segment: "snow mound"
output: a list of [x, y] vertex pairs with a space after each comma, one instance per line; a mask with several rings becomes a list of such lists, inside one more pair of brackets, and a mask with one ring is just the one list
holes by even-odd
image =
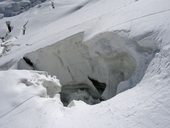
[[23, 104], [28, 101], [36, 97], [53, 97], [61, 91], [61, 86], [58, 80], [54, 77], [49, 76], [48, 74], [44, 72], [34, 71], [28, 71], [24, 70], [20, 71], [16, 70], [10, 70], [8, 71], [1, 71], [0, 74], [0, 82], [1, 80], [0, 87], [1, 88], [0, 99], [1, 104], [0, 111], [0, 118], [1, 118], [7, 115], [11, 112], [16, 109]]

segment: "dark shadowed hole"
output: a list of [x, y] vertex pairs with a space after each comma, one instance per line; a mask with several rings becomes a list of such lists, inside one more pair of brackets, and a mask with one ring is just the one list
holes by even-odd
[[23, 57], [24, 60], [29, 66], [34, 67], [34, 65], [29, 58], [25, 57]]
[[[92, 82], [96, 88], [98, 92], [96, 93], [98, 94], [94, 94], [97, 92], [93, 92], [89, 87], [87, 84], [83, 84], [83, 83], [75, 85], [68, 85], [62, 86], [62, 88], [60, 94], [60, 98], [62, 102], [65, 105], [63, 106], [67, 106], [72, 100], [81, 100], [87, 103], [88, 104], [93, 105], [99, 103], [104, 100], [101, 97], [101, 95], [104, 90], [106, 86], [106, 84], [98, 82], [98, 81], [91, 78], [90, 78]], [[100, 87], [101, 86], [103, 87]]]
[[88, 79], [92, 82], [94, 86], [101, 95], [104, 91], [106, 87], [106, 84], [98, 81], [92, 78], [88, 77]]

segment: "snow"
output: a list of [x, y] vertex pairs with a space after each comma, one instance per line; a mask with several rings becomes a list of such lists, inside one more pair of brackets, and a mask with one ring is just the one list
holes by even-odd
[[[53, 10], [49, 1], [43, 3], [39, 6], [36, 6], [21, 14], [13, 17], [5, 17], [0, 20], [0, 37], [4, 37], [7, 32], [5, 21], [10, 21], [14, 28], [3, 43], [7, 50], [5, 50], [1, 47], [0, 69], [6, 71], [0, 71], [0, 101], [1, 105], [0, 110], [0, 127], [5, 128], [47, 128], [66, 127], [83, 128], [89, 127], [96, 128], [133, 128], [168, 128], [170, 125], [170, 115], [169, 111], [170, 105], [170, 89], [169, 85], [170, 79], [170, 40], [169, 36], [170, 32], [170, 15], [169, 0], [79, 0], [53, 0], [55, 4], [56, 8]], [[85, 82], [85, 84], [90, 85], [90, 89], [95, 89], [93, 85], [88, 79], [87, 75], [102, 83], [111, 83], [118, 81], [112, 88], [106, 88], [102, 96], [108, 99], [95, 105], [89, 105], [82, 101], [73, 101], [65, 108], [61, 102], [59, 93], [61, 90], [61, 86], [69, 85], [74, 86], [74, 84], [78, 86], [80, 82]], [[89, 96], [86, 91], [79, 91], [70, 96], [72, 101], [72, 96], [79, 98]], [[61, 81], [61, 85], [55, 77], [52, 77], [39, 71], [32, 71], [33, 69], [46, 71], [51, 75], [55, 75]], [[125, 79], [118, 80], [122, 77], [117, 73], [113, 73], [111, 69], [125, 73]], [[23, 60], [23, 57], [28, 57], [35, 66], [31, 66]], [[26, 34], [22, 35], [23, 26], [27, 21], [26, 30]], [[55, 54], [63, 59], [63, 66]], [[108, 73], [113, 75], [108, 81]], [[119, 63], [122, 58], [125, 63]], [[116, 57], [123, 53], [123, 57]], [[18, 68], [23, 69], [28, 70], [18, 70]]]
[[[0, 3], [0, 14], [6, 17], [17, 15], [29, 9], [29, 8], [41, 3], [42, 2], [46, 1], [44, 0], [1, 0]], [[0, 17], [0, 19], [2, 18], [4, 17]]]
[[[7, 112], [11, 112], [15, 109], [21, 105], [25, 102], [35, 97], [46, 97], [51, 96], [53, 97], [61, 91], [61, 86], [58, 80], [54, 77], [49, 76], [47, 73], [43, 72], [29, 71], [24, 71], [11, 70], [7, 71], [2, 71], [0, 72], [1, 90], [0, 99], [1, 103], [0, 114], [1, 112], [0, 118], [6, 117], [5, 116], [9, 113]], [[5, 77], [3, 76], [9, 76], [7, 77], [3, 78]]]

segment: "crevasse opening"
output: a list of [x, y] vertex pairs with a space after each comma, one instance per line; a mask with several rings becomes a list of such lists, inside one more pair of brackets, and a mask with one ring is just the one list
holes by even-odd
[[[114, 33], [110, 32], [106, 32], [97, 35], [91, 39], [87, 41], [83, 41], [83, 33], [79, 33], [60, 41], [53, 44], [36, 50], [32, 52], [25, 55], [18, 63], [18, 69], [25, 69], [46, 71], [52, 75], [56, 75], [62, 84], [62, 88], [60, 94], [60, 99], [66, 107], [72, 100], [81, 100], [89, 104], [96, 104], [101, 102], [101, 101], [109, 99], [116, 95], [119, 92], [124, 91], [134, 86], [142, 77], [144, 71], [155, 53], [155, 49], [153, 49], [149, 46], [141, 45], [137, 42], [129, 39], [125, 39]], [[145, 39], [139, 43], [145, 44]], [[137, 50], [140, 46], [140, 50], [138, 53]]]

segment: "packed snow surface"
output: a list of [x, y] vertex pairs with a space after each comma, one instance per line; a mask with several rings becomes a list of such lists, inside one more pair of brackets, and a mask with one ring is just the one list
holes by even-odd
[[[34, 1], [16, 0], [0, 0], [0, 7], [0, 43], [0, 101], [1, 105], [0, 110], [0, 128], [55, 128], [59, 127], [64, 128], [128, 128], [170, 128], [170, 123], [170, 36], [170, 1], [168, 0], [63, 0], [41, 1], [32, 6], [29, 10], [20, 8], [24, 2], [31, 4]], [[16, 9], [17, 13], [12, 17], [4, 17], [11, 9]], [[17, 9], [10, 6], [17, 3]], [[2, 13], [3, 7], [9, 10]], [[64, 108], [63, 104], [69, 105]]]

